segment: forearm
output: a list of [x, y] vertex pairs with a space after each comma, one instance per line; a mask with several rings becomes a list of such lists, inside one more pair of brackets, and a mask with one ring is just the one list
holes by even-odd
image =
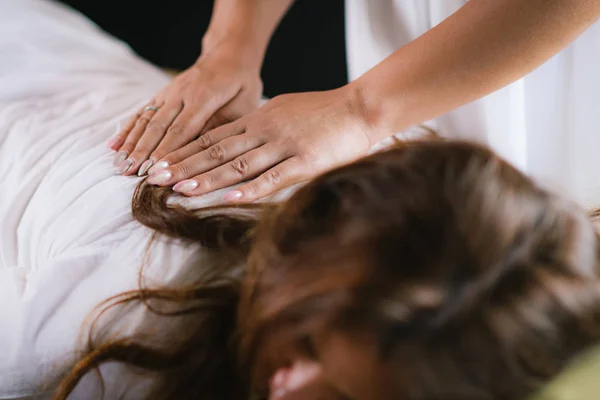
[[241, 58], [251, 66], [260, 68], [270, 39], [275, 29], [294, 0], [216, 0], [209, 28], [203, 39], [203, 56], [217, 50], [227, 52], [237, 58]]
[[373, 133], [372, 142], [413, 125], [445, 113], [494, 91], [524, 76], [557, 53], [597, 20], [600, 14], [600, 0], [471, 0], [458, 11], [436, 27], [399, 50], [350, 85], [351, 101]]

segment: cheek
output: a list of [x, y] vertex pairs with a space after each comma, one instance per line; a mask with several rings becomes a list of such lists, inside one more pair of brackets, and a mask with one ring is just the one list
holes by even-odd
[[347, 395], [359, 400], [378, 400], [399, 399], [394, 394], [392, 375], [389, 367], [380, 359], [375, 342], [368, 337], [353, 337], [342, 334], [331, 334], [321, 347], [323, 373], [326, 378]]

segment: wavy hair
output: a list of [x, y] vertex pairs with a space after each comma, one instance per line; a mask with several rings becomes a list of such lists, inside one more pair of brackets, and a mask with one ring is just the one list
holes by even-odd
[[[136, 337], [94, 343], [63, 381], [53, 399], [65, 399], [83, 376], [105, 361], [119, 361], [157, 374], [149, 399], [247, 399], [252, 392], [265, 395], [269, 376], [286, 361], [278, 357], [282, 348], [293, 347], [311, 356], [310, 339], [319, 331], [370, 332], [376, 338], [380, 356], [390, 367], [396, 383], [389, 391], [391, 398], [439, 400], [457, 399], [508, 400], [524, 398], [558, 374], [573, 358], [600, 339], [599, 237], [588, 215], [577, 206], [541, 188], [487, 148], [455, 140], [408, 143], [332, 171], [305, 185], [283, 204], [189, 210], [168, 203], [171, 192], [141, 183], [133, 199], [133, 214], [138, 221], [164, 235], [197, 243], [216, 256], [210, 271], [186, 287], [152, 290], [143, 288], [111, 299], [104, 308], [140, 302], [168, 319], [183, 315], [195, 323], [178, 324], [176, 337], [164, 338], [160, 329], [152, 334], [150, 342]], [[157, 310], [156, 304], [169, 304], [168, 312]]]

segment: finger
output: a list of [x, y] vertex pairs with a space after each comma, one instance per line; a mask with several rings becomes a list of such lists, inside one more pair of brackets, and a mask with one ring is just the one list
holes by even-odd
[[[145, 175], [148, 170], [152, 167], [154, 163], [165, 155], [160, 153], [158, 148], [163, 140], [182, 126], [184, 127], [188, 126], [188, 122], [194, 115], [193, 110], [183, 107], [178, 114], [172, 113], [165, 116], [164, 120], [166, 126], [166, 120], [170, 122], [165, 134], [161, 135], [162, 130], [158, 129], [151, 131], [148, 128], [146, 133], [141, 137], [130, 156], [131, 159], [135, 160], [133, 167], [129, 172], [133, 174], [136, 170], [140, 176]], [[157, 114], [155, 118], [161, 117]], [[190, 138], [195, 135], [190, 134]]]
[[184, 147], [190, 143], [200, 133], [205, 122], [202, 117], [198, 113], [198, 109], [192, 107], [184, 106], [182, 112], [177, 116], [156, 148], [152, 153], [152, 158], [158, 160], [162, 159], [166, 155]]
[[181, 181], [206, 172], [222, 165], [232, 160], [240, 155], [250, 151], [258, 147], [263, 144], [255, 136], [243, 135], [245, 134], [227, 138], [192, 156], [164, 170], [149, 176], [148, 183], [164, 186], [169, 186]]
[[302, 172], [305, 170], [302, 163], [298, 158], [294, 157], [286, 160], [264, 172], [257, 178], [226, 194], [223, 199], [227, 202], [236, 203], [242, 203], [251, 202], [271, 194], [278, 190], [302, 181], [306, 179], [306, 173]]
[[152, 109], [146, 110], [150, 107], [160, 108], [162, 102], [154, 100], [151, 100], [148, 104], [140, 109], [135, 115], [131, 117], [125, 127], [118, 135], [109, 140], [108, 146], [116, 151], [120, 151], [121, 147], [122, 147], [131, 131], [133, 130], [137, 123], [140, 118], [147, 111], [157, 111]]
[[129, 119], [124, 128], [120, 130], [118, 134], [109, 139], [106, 143], [107, 147], [115, 151], [118, 151], [125, 141], [129, 133], [133, 128], [137, 120], [141, 115], [142, 111], [140, 110]]
[[225, 99], [218, 99], [217, 97], [184, 106], [184, 111], [189, 109], [189, 112], [181, 113], [180, 118], [173, 122], [164, 138], [152, 155], [157, 159], [161, 159], [166, 155], [184, 146], [200, 133], [208, 120], [227, 100]]
[[141, 112], [133, 127], [129, 132], [125, 141], [114, 158], [114, 163], [119, 169], [121, 174], [121, 166], [126, 164], [130, 168], [133, 163], [128, 160], [126, 160], [135, 144], [156, 112], [155, 110], [146, 110]]
[[[119, 173], [126, 175], [131, 175], [137, 172], [142, 163], [148, 159], [148, 155], [158, 144], [173, 121], [182, 110], [182, 103], [165, 103], [158, 111], [150, 110], [143, 113], [141, 119], [147, 119], [147, 122], [138, 128], [138, 125], [132, 130], [123, 146], [119, 152], [125, 154], [127, 158], [119, 167]], [[143, 137], [147, 137], [146, 141], [142, 145], [141, 150], [146, 150], [146, 155], [141, 151], [134, 156], [133, 152]]]
[[276, 145], [271, 144], [267, 144], [240, 155], [231, 161], [223, 165], [203, 174], [190, 179], [179, 182], [173, 188], [174, 191], [180, 192], [188, 196], [195, 196], [203, 194], [239, 183], [255, 177], [272, 167], [286, 159], [284, 153], [280, 151]]
[[245, 131], [245, 127], [239, 120], [235, 123], [229, 124], [204, 134], [180, 149], [173, 152], [164, 157], [151, 168], [148, 172], [151, 175], [156, 173], [169, 167], [185, 160], [207, 149], [213, 145], [233, 136], [242, 135]]

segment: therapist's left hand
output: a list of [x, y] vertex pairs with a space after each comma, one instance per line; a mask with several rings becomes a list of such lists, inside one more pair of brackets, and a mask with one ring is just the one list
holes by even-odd
[[237, 189], [226, 194], [224, 200], [228, 202], [249, 202], [259, 199], [287, 186], [304, 181], [328, 170], [355, 160], [367, 154], [371, 146], [367, 126], [354, 108], [347, 87], [330, 91], [283, 95], [273, 99], [262, 107], [236, 121], [207, 132], [188, 145], [166, 156], [150, 170], [149, 183], [164, 186], [173, 186], [174, 190], [188, 196], [196, 196], [233, 185], [244, 181], [248, 181]]

